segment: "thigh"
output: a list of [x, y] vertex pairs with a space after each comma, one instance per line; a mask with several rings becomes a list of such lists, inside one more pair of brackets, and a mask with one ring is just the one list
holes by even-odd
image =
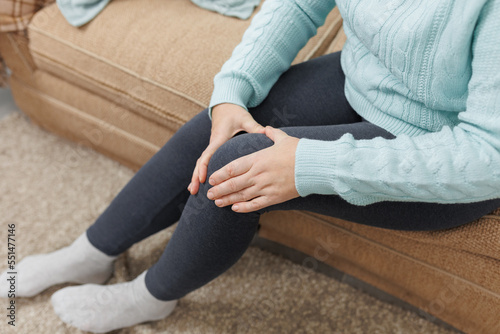
[[[495, 200], [465, 204], [446, 204], [411, 202], [382, 202], [364, 206], [358, 206], [348, 203], [339, 196], [331, 195], [312, 195], [305, 197], [301, 197], [259, 210], [259, 214], [266, 212], [278, 210], [301, 210], [313, 212], [362, 224], [384, 228], [400, 230], [436, 230], [454, 227], [468, 223], [500, 207], [500, 200]], [[333, 141], [348, 133], [357, 139], [371, 139], [377, 137], [391, 139], [395, 137], [383, 129], [368, 122], [364, 121], [359, 123], [322, 126], [281, 128], [288, 134], [294, 137]], [[209, 167], [209, 175], [231, 161], [240, 157], [271, 146], [273, 142], [265, 136], [260, 134], [243, 134], [232, 139], [221, 147], [214, 156], [213, 162]]]
[[297, 198], [287, 202], [266, 208], [260, 213], [278, 210], [303, 210], [341, 219], [360, 224], [395, 230], [422, 231], [442, 230], [459, 226], [473, 221], [491, 212], [500, 206], [500, 199], [464, 204], [447, 204], [412, 202], [380, 202], [365, 206], [358, 206], [348, 203], [339, 196], [331, 195], [311, 195], [303, 198]]
[[[491, 212], [500, 206], [500, 199], [464, 204], [446, 204], [415, 202], [400, 202], [396, 201], [375, 203], [367, 206], [357, 206], [349, 203], [340, 197], [332, 195], [312, 195], [302, 198], [302, 197], [264, 209], [262, 212], [277, 210], [301, 210], [313, 212], [366, 225], [398, 230], [435, 230], [451, 228], [473, 221]], [[382, 137], [388, 139], [394, 138], [394, 136], [381, 128], [365, 121], [360, 123], [344, 125], [316, 127], [302, 127], [282, 129], [289, 134], [297, 137], [324, 140], [336, 140], [346, 133], [351, 133], [355, 139], [369, 139], [377, 137]]]
[[249, 110], [256, 121], [265, 126], [269, 125], [276, 127], [311, 126], [343, 124], [353, 123], [361, 121], [361, 117], [354, 111], [347, 101], [344, 90], [345, 77], [340, 64], [340, 52], [316, 58], [293, 66], [281, 76], [264, 101], [258, 106]]

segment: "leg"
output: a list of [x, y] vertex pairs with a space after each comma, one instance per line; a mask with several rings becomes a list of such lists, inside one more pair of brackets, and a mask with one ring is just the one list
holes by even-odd
[[[241, 256], [247, 248], [256, 232], [261, 212], [244, 214], [232, 212], [229, 207], [219, 208], [211, 201], [207, 199], [206, 193], [211, 186], [206, 183], [201, 185], [199, 193], [195, 196], [191, 196], [187, 203], [176, 230], [159, 261], [147, 271], [146, 284], [150, 292], [157, 298], [161, 300], [170, 300], [177, 299], [212, 280], [233, 265]], [[212, 158], [209, 164], [209, 175], [233, 160], [261, 149], [271, 146], [273, 142], [265, 136], [258, 134], [243, 134], [232, 139], [221, 147]], [[338, 137], [347, 131], [354, 132], [366, 124], [367, 129], [363, 135], [365, 137], [382, 135], [392, 136], [385, 131], [366, 122], [347, 125], [287, 128], [309, 137], [318, 132], [328, 134], [331, 138]]]
[[[17, 297], [31, 297], [53, 285], [66, 282], [81, 283], [103, 283], [111, 276], [113, 269], [112, 263], [116, 256], [137, 242], [160, 230], [169, 226], [178, 220], [189, 194], [186, 188], [197, 158], [208, 144], [211, 125], [207, 112], [203, 111], [179, 130], [167, 144], [141, 168], [91, 227], [70, 246], [48, 254], [43, 254], [25, 257], [18, 265], [19, 272]], [[8, 290], [5, 279], [6, 271], [0, 277], [0, 296], [6, 296]]]
[[[432, 220], [440, 215], [433, 215], [433, 211], [441, 211], [441, 207], [437, 206], [423, 214], [409, 215], [404, 212], [407, 208], [402, 204], [387, 203], [383, 208], [365, 211], [365, 207], [358, 207], [348, 204], [337, 196], [309, 196], [305, 198], [298, 198], [254, 213], [242, 214], [233, 212], [229, 207], [219, 208], [205, 196], [210, 186], [206, 183], [201, 185], [199, 193], [188, 200], [175, 232], [158, 262], [134, 281], [112, 286], [87, 285], [63, 289], [54, 294], [52, 301], [57, 314], [66, 322], [82, 329], [102, 332], [164, 317], [170, 313], [179, 298], [209, 282], [227, 270], [238, 260], [248, 247], [257, 229], [259, 217], [264, 211], [297, 209], [308, 210], [334, 216], [341, 216], [348, 219], [359, 218], [359, 222], [384, 227], [390, 227], [387, 217], [397, 217], [402, 214], [407, 220], [399, 220], [399, 228], [408, 229], [426, 229], [429, 218], [425, 214], [429, 213]], [[347, 125], [286, 128], [282, 129], [293, 136], [329, 140], [334, 140], [349, 132], [359, 139], [366, 139], [380, 136], [388, 138], [393, 137], [384, 130], [366, 122]], [[231, 161], [249, 153], [272, 146], [272, 142], [265, 135], [255, 134], [243, 134], [232, 139], [221, 147], [212, 158], [209, 165], [209, 175]], [[466, 222], [460, 215], [472, 212], [479, 216], [500, 205], [499, 200], [494, 203], [477, 203], [453, 208], [459, 211], [447, 219], [455, 226]], [[100, 297], [105, 295], [113, 304], [113, 308], [108, 304], [98, 302]], [[434, 221], [433, 230], [451, 226], [441, 225], [442, 221]], [[468, 219], [478, 218], [467, 214]]]
[[[81, 329], [96, 332], [104, 332], [144, 321], [148, 321], [167, 316], [172, 310], [178, 298], [218, 276], [236, 262], [247, 248], [257, 229], [259, 213], [239, 215], [228, 209], [220, 209], [207, 199], [206, 192], [209, 185], [206, 183], [201, 185], [200, 190], [197, 195], [189, 197], [177, 227], [160, 260], [143, 275], [130, 282], [109, 286], [86, 285], [59, 290], [52, 297], [52, 303], [55, 311], [63, 321]], [[209, 165], [209, 174], [241, 154], [234, 147], [231, 140], [214, 155]], [[112, 302], [112, 306], [108, 303], [99, 303], [104, 296]]]
[[[203, 184], [198, 195], [190, 197], [177, 228], [159, 261], [146, 274], [146, 285], [151, 294], [161, 300], [172, 300], [177, 299], [209, 282], [232, 266], [246, 250], [256, 231], [260, 214], [274, 210], [307, 210], [364, 224], [387, 228], [407, 230], [435, 230], [453, 227], [467, 223], [487, 213], [500, 206], [500, 200], [461, 205], [442, 205], [438, 204], [393, 202], [376, 204], [364, 207], [355, 206], [346, 202], [337, 196], [318, 195], [299, 198], [267, 208], [258, 212], [244, 214], [232, 212], [229, 207], [219, 208], [206, 198], [206, 193], [211, 186]], [[366, 121], [353, 124], [329, 126], [282, 128], [285, 132], [296, 137], [325, 140], [336, 140], [346, 133], [351, 133], [356, 139], [368, 139], [376, 137], [393, 138], [392, 134]], [[262, 134], [244, 134], [234, 138], [220, 148], [209, 163], [209, 175], [236, 158], [273, 145], [271, 141]]]
[[141, 168], [113, 200], [107, 208], [87, 231], [88, 240], [97, 248], [108, 255], [118, 255], [130, 247], [135, 243], [167, 227], [178, 221], [189, 195], [186, 188], [189, 183], [196, 161], [209, 143], [211, 122], [206, 111], [203, 111], [187, 123]]

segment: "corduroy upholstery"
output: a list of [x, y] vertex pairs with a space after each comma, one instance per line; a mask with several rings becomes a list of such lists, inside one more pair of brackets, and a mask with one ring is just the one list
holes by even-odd
[[[92, 22], [79, 29], [69, 26], [54, 5], [46, 7], [36, 14], [28, 29], [28, 35], [21, 31], [0, 34], [0, 53], [12, 71], [10, 82], [15, 99], [20, 108], [41, 126], [72, 140], [88, 145], [136, 170], [157, 151], [179, 127], [207, 105], [212, 88], [212, 79], [240, 39], [249, 22], [226, 17], [200, 9], [186, 0], [115, 0]], [[498, 211], [475, 222], [459, 228], [435, 232], [403, 232], [380, 229], [304, 212], [273, 212], [262, 217], [260, 236], [297, 249], [406, 301], [462, 330], [471, 333], [500, 333], [500, 216]], [[341, 48], [346, 36], [340, 30], [341, 20], [336, 10], [329, 16], [325, 25], [300, 53], [294, 62], [300, 62]]]

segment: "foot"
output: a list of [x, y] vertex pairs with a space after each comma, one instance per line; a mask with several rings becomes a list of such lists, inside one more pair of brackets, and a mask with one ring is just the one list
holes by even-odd
[[107, 286], [91, 284], [81, 286], [64, 288], [53, 294], [51, 301], [55, 312], [64, 322], [79, 329], [96, 333], [103, 333], [121, 328], [129, 327], [143, 322], [160, 320], [169, 315], [177, 305], [177, 300], [169, 301], [162, 301], [155, 298], [146, 288], [145, 272], [132, 281]]
[[[16, 267], [17, 276], [16, 279], [16, 297], [31, 297], [54, 285], [64, 283], [93, 283], [102, 284], [112, 275], [113, 269], [113, 262], [117, 256], [109, 256], [94, 247], [88, 240], [85, 232], [69, 246], [51, 253], [29, 256], [23, 259]], [[0, 276], [0, 296], [7, 298], [10, 284], [7, 280], [9, 276], [5, 270]]]

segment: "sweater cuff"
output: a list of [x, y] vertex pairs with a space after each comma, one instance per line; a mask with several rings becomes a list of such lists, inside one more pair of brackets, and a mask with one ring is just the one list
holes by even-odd
[[239, 78], [230, 77], [215, 79], [214, 84], [215, 87], [213, 92], [209, 106], [209, 115], [211, 119], [212, 108], [217, 105], [223, 103], [231, 103], [240, 106], [245, 109], [248, 110], [246, 106], [254, 93], [254, 89], [246, 80]]
[[306, 139], [300, 139], [296, 150], [295, 161], [295, 183], [297, 191], [300, 196], [304, 197], [311, 194], [336, 195], [337, 193], [334, 189], [336, 157], [335, 150], [332, 149], [332, 142]]

